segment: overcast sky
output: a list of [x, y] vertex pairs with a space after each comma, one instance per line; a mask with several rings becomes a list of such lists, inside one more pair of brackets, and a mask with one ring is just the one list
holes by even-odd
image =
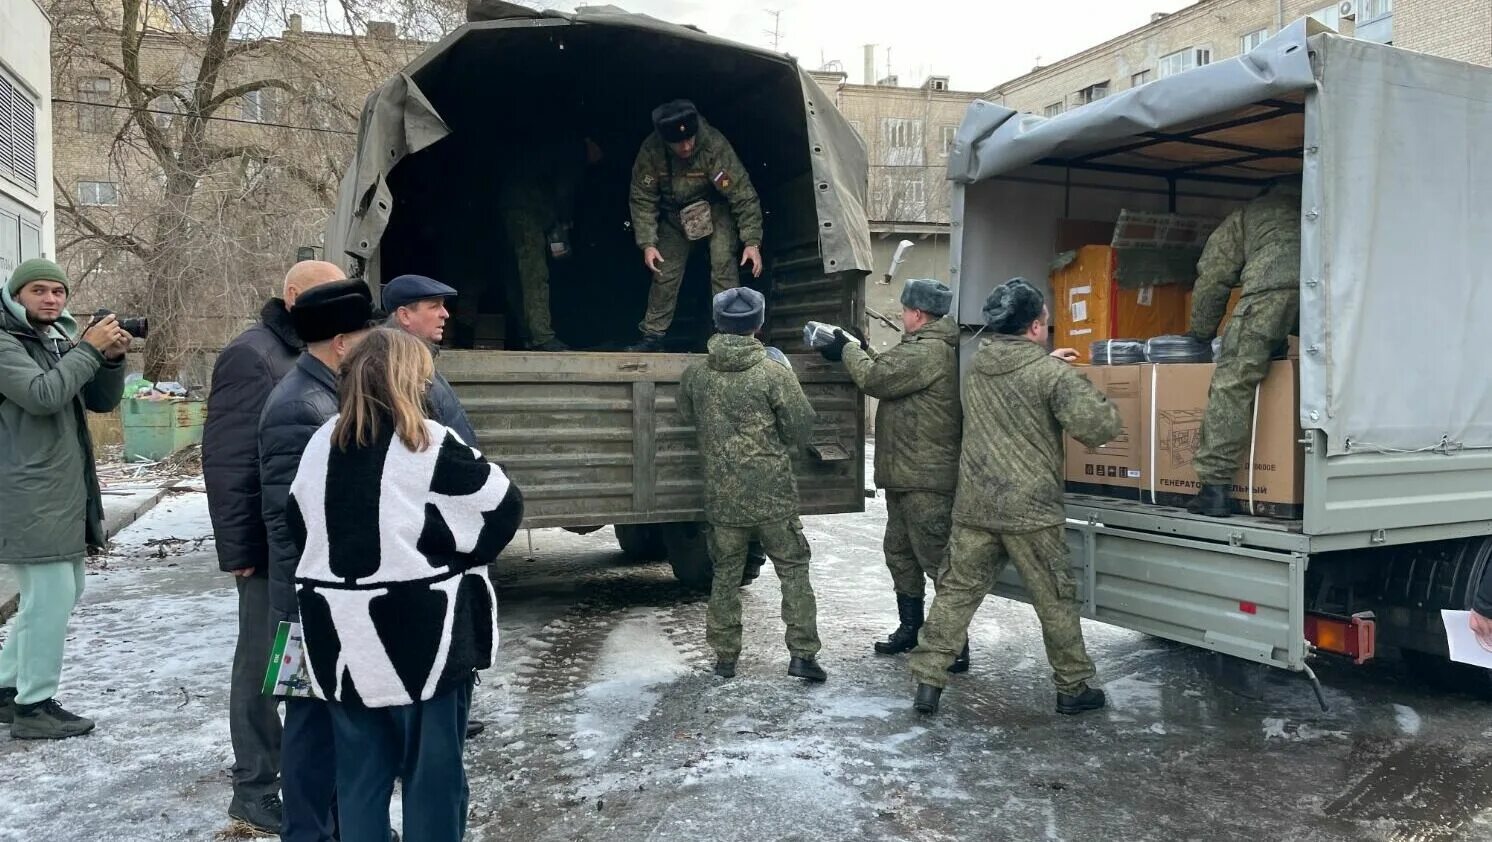
[[[1186, 0], [1050, 0], [1030, 3], [994, 0], [921, 0], [917, 2], [882, 0], [610, 0], [615, 5], [677, 23], [693, 24], [710, 33], [761, 46], [771, 46], [772, 10], [780, 11], [781, 50], [793, 54], [808, 69], [838, 59], [854, 84], [863, 81], [863, 44], [877, 44], [877, 76], [886, 75], [886, 48], [890, 48], [891, 69], [904, 85], [916, 86], [929, 74], [950, 76], [953, 89], [983, 91], [1030, 70], [1039, 58], [1044, 65], [1147, 23], [1152, 12], [1172, 12], [1191, 4]], [[552, 7], [568, 10], [587, 3], [555, 2]]]

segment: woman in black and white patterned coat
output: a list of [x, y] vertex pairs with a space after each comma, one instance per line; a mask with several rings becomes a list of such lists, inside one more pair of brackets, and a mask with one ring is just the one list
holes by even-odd
[[522, 496], [499, 467], [487, 462], [454, 432], [429, 418], [424, 396], [434, 369], [429, 349], [408, 334], [382, 329], [372, 332], [344, 361], [338, 384], [339, 414], [316, 432], [306, 448], [293, 484], [287, 516], [301, 553], [296, 572], [297, 595], [312, 684], [317, 694], [331, 703], [336, 741], [338, 810], [343, 840], [389, 839], [389, 805], [395, 779], [403, 784], [404, 835], [411, 840], [460, 840], [465, 830], [467, 791], [462, 753], [474, 671], [491, 666], [497, 649], [496, 600], [486, 569], [516, 532], [522, 517]]

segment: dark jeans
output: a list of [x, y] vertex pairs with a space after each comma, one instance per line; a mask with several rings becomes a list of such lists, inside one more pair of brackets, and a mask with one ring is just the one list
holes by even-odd
[[[315, 699], [294, 698], [285, 700], [285, 716], [282, 746], [282, 781], [283, 823], [280, 837], [283, 842], [329, 842], [336, 838], [333, 817], [336, 795], [336, 758], [331, 705]], [[387, 839], [389, 835], [386, 831], [382, 837], [343, 836], [349, 842], [361, 842], [366, 839]]]
[[229, 727], [234, 756], [232, 778], [235, 797], [246, 802], [256, 802], [265, 796], [279, 794], [282, 728], [275, 699], [261, 692], [276, 627], [270, 618], [268, 577], [261, 574], [246, 578], [235, 578], [238, 596], [238, 634], [231, 675], [229, 709]]
[[412, 842], [459, 842], [465, 834], [469, 794], [463, 755], [471, 691], [471, 681], [427, 701], [381, 709], [330, 703], [337, 742], [342, 746], [337, 767], [337, 798], [342, 837], [345, 842], [376, 842], [390, 837], [389, 808], [395, 780], [402, 780], [403, 836]]

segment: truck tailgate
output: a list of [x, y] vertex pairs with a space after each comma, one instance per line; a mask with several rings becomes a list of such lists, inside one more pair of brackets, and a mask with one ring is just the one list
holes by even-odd
[[[457, 391], [479, 436], [477, 446], [491, 459], [503, 465], [525, 493], [526, 528], [697, 520], [703, 518], [703, 480], [694, 429], [679, 419], [675, 399], [680, 377], [698, 355], [611, 353], [530, 353], [499, 351], [445, 351], [438, 365]], [[806, 515], [863, 510], [863, 417], [861, 397], [841, 366], [827, 366], [817, 354], [790, 358], [818, 417], [811, 452], [797, 466], [801, 510]]]

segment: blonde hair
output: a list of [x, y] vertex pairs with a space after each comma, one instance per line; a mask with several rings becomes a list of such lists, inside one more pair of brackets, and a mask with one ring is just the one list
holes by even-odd
[[340, 416], [333, 431], [332, 442], [344, 451], [353, 446], [368, 447], [378, 440], [382, 423], [391, 422], [396, 436], [412, 451], [424, 451], [430, 444], [430, 436], [424, 422], [428, 417], [426, 395], [434, 370], [433, 356], [424, 342], [402, 331], [379, 328], [373, 330], [347, 355], [340, 369], [337, 388]]

